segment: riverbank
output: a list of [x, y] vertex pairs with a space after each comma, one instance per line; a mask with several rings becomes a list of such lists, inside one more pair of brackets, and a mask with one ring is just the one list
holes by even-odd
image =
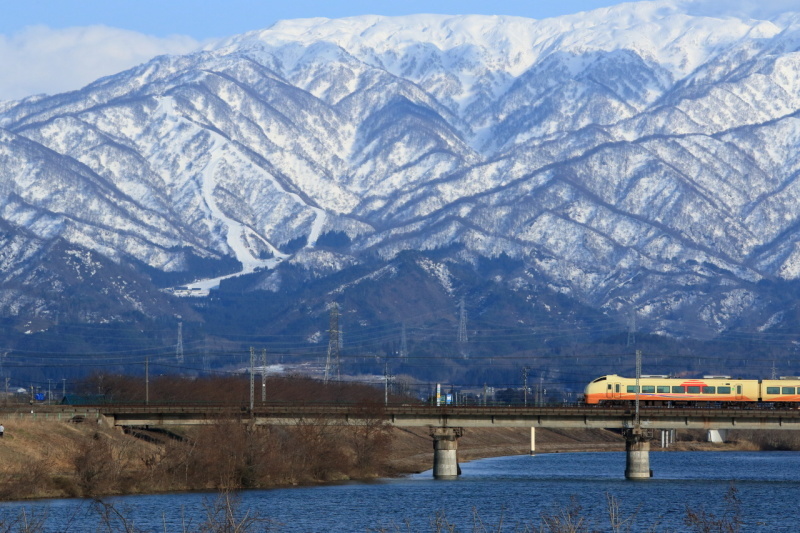
[[[211, 428], [183, 428], [180, 435], [143, 432], [128, 434], [105, 425], [101, 419], [88, 418], [76, 423], [67, 419], [21, 419], [5, 420], [5, 435], [0, 441], [0, 500], [52, 498], [164, 492], [205, 489], [285, 486], [416, 473], [432, 468], [432, 441], [427, 428], [392, 428], [369, 435], [359, 434], [360, 429], [305, 426], [292, 431], [265, 428], [249, 433], [240, 425]], [[459, 442], [459, 460], [463, 462], [477, 459], [530, 453], [530, 428], [476, 428], [466, 430]], [[535, 433], [537, 452], [614, 451], [624, 450], [624, 442], [618, 434], [603, 430], [539, 430]], [[307, 445], [303, 450], [297, 443]]]
[[[230, 489], [278, 487], [401, 475], [425, 471], [432, 467], [433, 456], [432, 441], [427, 428], [348, 427], [307, 425], [294, 428], [253, 427], [228, 423], [181, 429], [181, 435], [153, 431], [128, 434], [105, 425], [101, 419], [86, 419], [80, 422], [49, 419], [3, 420], [6, 431], [0, 442], [0, 500], [13, 500]], [[530, 428], [467, 428], [459, 441], [459, 461], [464, 462], [491, 457], [530, 454]], [[620, 434], [605, 430], [552, 430], [538, 428], [536, 432], [536, 453], [623, 451], [626, 445]], [[797, 449], [797, 437], [786, 432], [739, 432], [730, 436], [734, 442], [721, 444], [704, 443], [703, 434], [686, 432], [670, 451]]]

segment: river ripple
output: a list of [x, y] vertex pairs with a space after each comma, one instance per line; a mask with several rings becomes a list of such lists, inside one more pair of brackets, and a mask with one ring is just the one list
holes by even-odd
[[[734, 486], [745, 531], [794, 531], [800, 526], [800, 452], [651, 452], [651, 466], [656, 476], [652, 480], [630, 481], [624, 479], [625, 453], [579, 453], [505, 457], [476, 461], [462, 465], [463, 476], [453, 481], [432, 480], [430, 471], [400, 479], [311, 487], [247, 491], [238, 494], [238, 512], [270, 520], [272, 531], [291, 532], [412, 531], [434, 531], [436, 518], [456, 525], [459, 531], [473, 531], [477, 519], [485, 525], [487, 531], [495, 531], [502, 522], [504, 531], [515, 531], [525, 526], [535, 529], [543, 516], [554, 516], [574, 507], [592, 531], [610, 531], [607, 508], [609, 494], [619, 502], [622, 516], [630, 518], [631, 531], [686, 531], [686, 509], [704, 510], [720, 518], [731, 510], [725, 499]], [[218, 497], [215, 493], [179, 494], [117, 497], [106, 499], [138, 532], [197, 532]], [[0, 514], [6, 522], [24, 513], [45, 519], [40, 531], [55, 532], [109, 531], [93, 503], [85, 500], [50, 500], [0, 504]], [[124, 531], [119, 522], [113, 531]]]

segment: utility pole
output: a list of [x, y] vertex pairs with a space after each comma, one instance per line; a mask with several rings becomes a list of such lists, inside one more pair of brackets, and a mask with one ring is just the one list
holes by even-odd
[[523, 392], [524, 390], [524, 406], [527, 407], [527, 403], [528, 381], [528, 375], [529, 367], [525, 366], [522, 371], [523, 377], [524, 387]]
[[48, 379], [48, 389], [47, 402], [49, 406], [51, 403], [51, 387], [52, 379]]
[[249, 405], [251, 414], [254, 407], [254, 366], [255, 358], [254, 349], [251, 345], [250, 350], [250, 405]]
[[385, 393], [385, 405], [388, 405], [388, 397], [389, 383], [394, 377], [393, 375], [389, 374], [388, 369], [388, 363], [385, 363], [384, 368]]
[[639, 412], [640, 394], [641, 361], [642, 353], [641, 350], [636, 350], [636, 380], [635, 415], [635, 428], [640, 428], [640, 414]]
[[261, 376], [261, 380], [262, 390], [261, 399], [262, 403], [266, 403], [266, 377], [265, 379], [266, 371], [266, 357], [267, 353], [266, 349], [263, 349], [262, 352]]
[[146, 405], [149, 405], [149, 357], [146, 357], [145, 362], [145, 401]]

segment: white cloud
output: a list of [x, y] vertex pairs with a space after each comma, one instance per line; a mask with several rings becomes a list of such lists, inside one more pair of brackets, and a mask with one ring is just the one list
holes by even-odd
[[54, 29], [44, 26], [30, 26], [10, 36], [0, 35], [0, 100], [13, 100], [40, 93], [53, 94], [78, 89], [99, 78], [133, 67], [161, 54], [184, 54], [200, 48], [201, 43], [188, 36], [153, 37], [132, 31], [102, 26], [94, 26]]

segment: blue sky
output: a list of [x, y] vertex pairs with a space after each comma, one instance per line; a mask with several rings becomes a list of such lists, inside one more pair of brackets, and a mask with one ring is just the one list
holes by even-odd
[[618, 4], [619, 0], [502, 0], [485, 1], [469, 0], [283, 0], [279, 1], [259, 0], [34, 0], [1, 0], [0, 34], [13, 34], [26, 26], [43, 24], [55, 29], [78, 26], [103, 25], [164, 37], [176, 34], [187, 35], [200, 40], [217, 37], [224, 37], [266, 27], [281, 19], [316, 17], [334, 18], [366, 14], [395, 15], [418, 13], [514, 15], [535, 18], [546, 18]]
[[473, 0], [280, 0], [0, 0], [0, 95], [0, 101], [13, 100], [40, 93], [52, 94], [77, 89], [101, 77], [125, 70], [161, 54], [184, 54], [193, 51], [209, 41], [268, 27], [280, 19], [320, 17], [334, 18], [370, 14], [391, 16], [417, 13], [514, 15], [535, 18], [545, 18], [585, 11], [617, 4], [619, 0], [494, 0], [489, 2]]

